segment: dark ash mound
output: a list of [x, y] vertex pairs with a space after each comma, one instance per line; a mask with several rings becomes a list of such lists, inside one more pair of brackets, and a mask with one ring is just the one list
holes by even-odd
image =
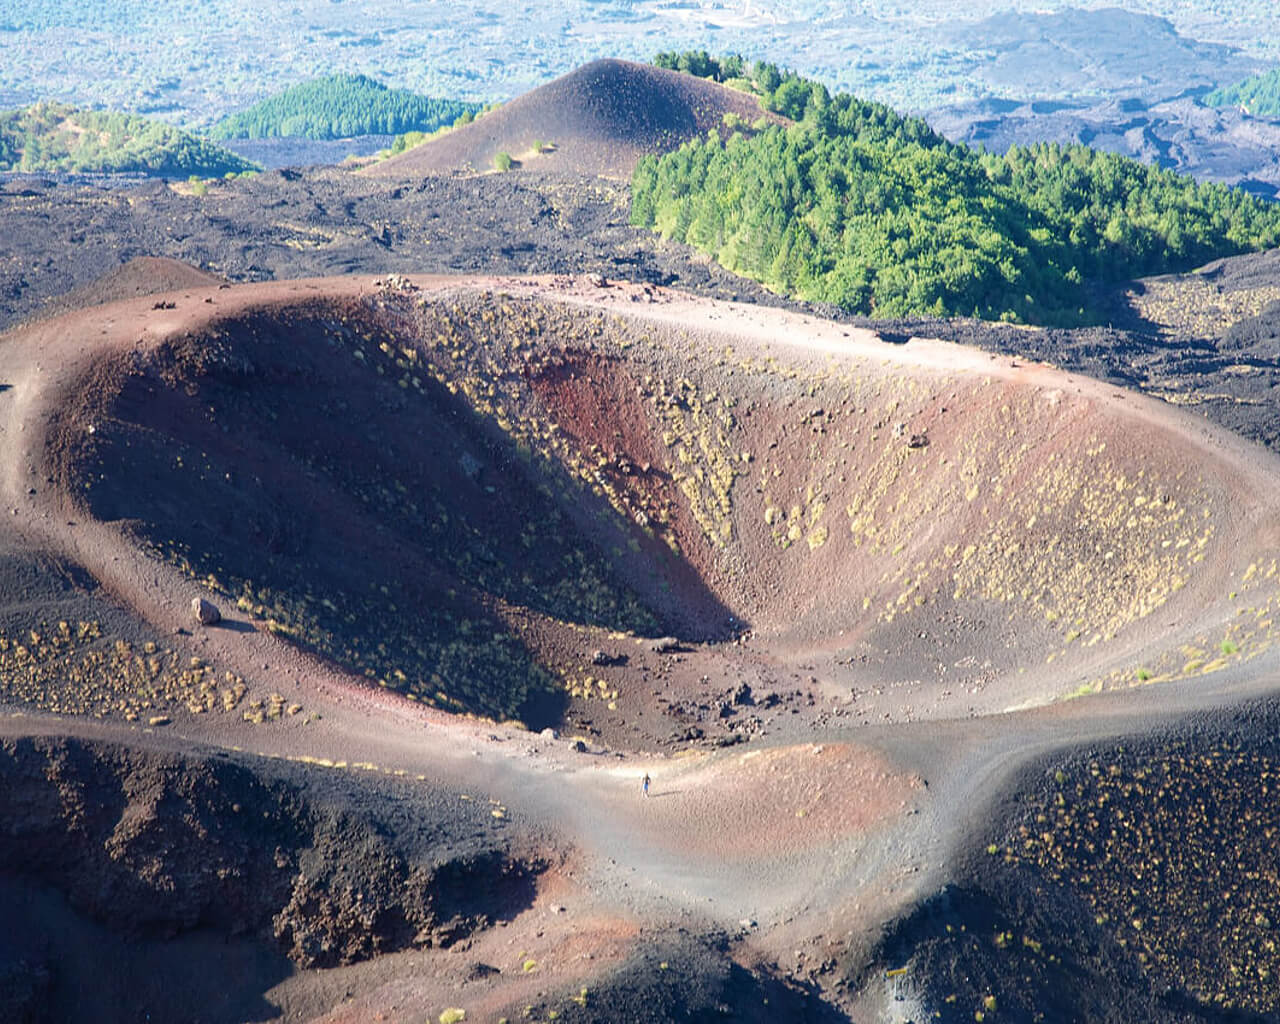
[[1273, 700], [1151, 735], [1052, 758], [1034, 767], [994, 812], [996, 826], [976, 837], [952, 884], [899, 923], [882, 946], [877, 972], [886, 971], [886, 983], [913, 993], [942, 1021], [999, 1020], [1032, 1021], [1271, 1021], [1280, 1011], [1274, 980], [1280, 967], [1273, 922], [1280, 919], [1274, 864], [1274, 841], [1280, 827], [1275, 791], [1280, 779], [1279, 706]]
[[393, 159], [371, 166], [365, 173], [378, 177], [409, 178], [458, 170], [483, 171], [490, 170], [499, 151], [520, 159], [539, 140], [552, 148], [532, 160], [530, 167], [627, 178], [642, 154], [671, 151], [690, 139], [722, 128], [725, 115], [731, 113], [751, 122], [765, 115], [754, 97], [703, 79], [629, 61], [602, 58], [519, 97], [495, 111]]
[[[6, 829], [0, 837], [0, 878], [58, 890], [74, 910], [126, 938], [169, 938], [200, 929], [265, 941], [300, 966], [332, 966], [416, 946], [447, 945], [522, 910], [529, 903], [540, 860], [516, 851], [498, 823], [455, 795], [407, 784], [357, 787], [337, 773], [323, 777], [277, 762], [242, 763], [229, 757], [150, 753], [69, 738], [25, 738], [0, 742], [0, 774], [6, 799]], [[42, 934], [39, 919], [22, 924], [30, 937]]]
[[537, 1020], [554, 1014], [567, 1024], [664, 1024], [675, 1021], [697, 1024], [729, 1020], [746, 1024], [774, 1024], [783, 1021], [805, 1024], [836, 1024], [849, 1019], [820, 998], [814, 987], [805, 987], [765, 970], [749, 970], [730, 958], [727, 939], [721, 934], [695, 935], [680, 929], [658, 935], [643, 945], [622, 965], [579, 995], [548, 1001], [534, 1008]]

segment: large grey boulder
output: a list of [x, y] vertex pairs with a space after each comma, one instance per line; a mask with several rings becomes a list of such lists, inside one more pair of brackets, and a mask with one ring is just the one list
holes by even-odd
[[213, 603], [202, 597], [194, 597], [191, 603], [192, 614], [201, 625], [212, 625], [218, 623], [221, 619], [220, 611]]

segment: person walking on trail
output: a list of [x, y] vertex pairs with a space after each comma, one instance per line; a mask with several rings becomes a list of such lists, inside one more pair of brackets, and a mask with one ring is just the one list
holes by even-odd
[[649, 774], [645, 773], [642, 780], [642, 790], [643, 796], [647, 798], [649, 796], [650, 784], [651, 780]]

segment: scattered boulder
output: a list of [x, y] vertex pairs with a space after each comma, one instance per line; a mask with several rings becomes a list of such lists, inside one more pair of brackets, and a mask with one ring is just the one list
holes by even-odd
[[579, 739], [574, 741], [572, 748], [575, 753], [585, 753], [589, 750], [583, 740]]
[[651, 652], [663, 654], [673, 652], [679, 649], [679, 639], [669, 636], [662, 637], [650, 640], [648, 646]]
[[559, 734], [554, 728], [548, 727], [541, 731], [540, 736], [544, 739], [553, 740], [557, 739]]
[[191, 603], [191, 608], [194, 618], [202, 625], [212, 625], [221, 621], [221, 614], [216, 605], [202, 597], [194, 597]]
[[393, 273], [387, 276], [385, 280], [375, 281], [375, 286], [380, 287], [387, 291], [394, 292], [403, 292], [410, 293], [420, 291], [419, 287], [408, 278], [401, 274]]
[[592, 664], [598, 666], [615, 666], [625, 664], [627, 660], [626, 654], [616, 654], [602, 650], [597, 649], [592, 652], [591, 657]]
[[733, 704], [737, 706], [750, 706], [755, 704], [751, 688], [744, 680], [733, 690], [731, 698]]
[[908, 448], [915, 449], [926, 447], [930, 444], [927, 434], [921, 433], [911, 435], [908, 441]]
[[595, 287], [600, 288], [608, 287], [608, 282], [606, 278], [603, 274], [596, 272], [586, 274], [586, 279], [589, 284]]

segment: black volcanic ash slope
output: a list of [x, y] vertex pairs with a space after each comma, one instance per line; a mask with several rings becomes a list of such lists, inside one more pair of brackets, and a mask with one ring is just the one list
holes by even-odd
[[548, 149], [529, 166], [564, 172], [597, 174], [607, 177], [627, 177], [641, 155], [667, 152], [712, 130], [721, 130], [727, 114], [751, 123], [765, 115], [753, 96], [691, 76], [628, 61], [605, 59], [594, 61], [516, 99], [479, 119], [396, 157], [368, 168], [364, 173], [378, 177], [411, 178], [460, 170], [489, 171], [499, 151], [516, 158], [533, 149], [535, 141], [542, 141]]
[[1040, 763], [997, 809], [995, 825], [977, 836], [953, 883], [897, 925], [881, 951], [890, 969], [909, 967], [902, 984], [919, 991], [940, 1021], [1037, 1020], [1263, 1022], [1278, 1019], [1280, 956], [1274, 924], [1280, 917], [1274, 849], [1280, 833], [1280, 747], [1275, 700], [1150, 735], [1068, 753]]
[[[358, 783], [339, 773], [241, 755], [156, 752], [64, 737], [0, 739], [0, 792], [5, 793], [6, 829], [0, 837], [0, 910], [11, 932], [23, 935], [21, 948], [0, 944], [0, 1007], [6, 1021], [78, 1019], [77, 1002], [95, 1000], [93, 1019], [136, 1020], [141, 1006], [157, 1012], [156, 1019], [257, 1020], [244, 1004], [289, 970], [286, 958], [298, 967], [333, 967], [412, 947], [451, 945], [524, 909], [532, 899], [534, 880], [545, 865], [541, 853], [520, 846], [505, 823], [497, 823], [486, 804], [459, 800], [458, 794], [363, 773]], [[140, 964], [152, 942], [180, 943], [193, 932], [252, 944], [255, 968], [248, 976], [234, 971], [227, 952], [201, 961], [198, 980]], [[100, 943], [89, 958], [74, 953], [86, 934]], [[128, 992], [122, 979], [155, 974]]]

